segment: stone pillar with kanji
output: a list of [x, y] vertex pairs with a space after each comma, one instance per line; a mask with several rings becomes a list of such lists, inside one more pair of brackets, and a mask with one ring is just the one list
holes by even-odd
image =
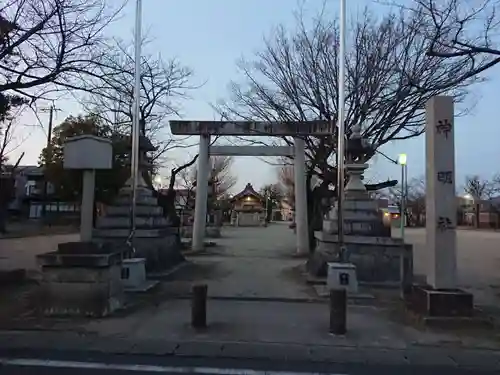
[[451, 289], [456, 288], [456, 215], [455, 168], [454, 125], [454, 105], [452, 97], [444, 96], [437, 96], [428, 101], [426, 107], [427, 116], [426, 129], [426, 188], [427, 192], [426, 207], [427, 255], [427, 283], [437, 289]]
[[[456, 235], [457, 203], [455, 187], [454, 106], [453, 97], [445, 96], [437, 96], [430, 99], [426, 105], [426, 245], [424, 251], [426, 266], [427, 285], [414, 285], [412, 289], [410, 304], [411, 309], [427, 318], [453, 318], [474, 317], [474, 303], [472, 294], [457, 287]], [[465, 321], [459, 320], [461, 324]]]

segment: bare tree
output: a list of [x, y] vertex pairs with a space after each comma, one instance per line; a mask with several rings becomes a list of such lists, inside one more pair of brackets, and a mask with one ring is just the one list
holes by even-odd
[[441, 87], [452, 87], [456, 84], [482, 73], [500, 62], [500, 47], [497, 30], [500, 25], [500, 0], [485, 0], [472, 2], [464, 0], [413, 0], [412, 12], [424, 21], [425, 27], [420, 30], [428, 39], [426, 55], [444, 60], [451, 61], [455, 64], [462, 64], [464, 68], [458, 71], [450, 72], [451, 80]]
[[468, 195], [469, 193], [474, 200], [483, 200], [491, 198], [494, 192], [494, 186], [493, 181], [488, 180], [484, 179], [477, 175], [471, 176], [466, 176], [464, 190]]
[[293, 166], [289, 165], [284, 165], [278, 168], [278, 179], [279, 183], [283, 196], [288, 202], [291, 206], [295, 206], [295, 189], [294, 174], [294, 170]]
[[[405, 193], [406, 194], [405, 201], [406, 205], [404, 214], [409, 225], [418, 226], [424, 225], [426, 202], [426, 194], [424, 178], [422, 177], [409, 179]], [[387, 189], [386, 196], [392, 204], [396, 205], [401, 212], [402, 187], [399, 185], [394, 187]]]
[[487, 179], [483, 179], [477, 175], [471, 176], [466, 176], [465, 181], [464, 191], [471, 196], [473, 202], [475, 215], [474, 214], [475, 221], [475, 225], [478, 229], [480, 223], [479, 217], [481, 208], [481, 201], [487, 200], [491, 198], [494, 193], [495, 188], [493, 182]]
[[0, 110], [0, 171], [4, 170], [9, 154], [19, 147], [30, 133], [25, 131], [20, 134], [19, 124], [20, 125], [18, 120], [27, 103], [22, 97], [5, 95], [0, 94], [1, 109]]
[[[347, 55], [347, 95], [346, 132], [348, 136], [353, 125], [363, 125], [363, 134], [372, 144], [371, 154], [365, 156], [368, 160], [378, 148], [390, 141], [410, 138], [420, 135], [424, 131], [425, 119], [424, 107], [427, 100], [433, 96], [444, 93], [452, 95], [458, 103], [463, 100], [472, 81], [458, 82], [445, 92], [440, 88], [453, 80], [456, 75], [464, 74], [470, 68], [461, 64], [425, 56], [427, 41], [420, 29], [425, 26], [423, 19], [417, 15], [408, 16], [405, 12], [389, 14], [378, 20], [366, 10], [351, 26], [349, 44], [356, 47]], [[245, 81], [231, 84], [231, 99], [219, 104], [219, 111], [228, 117], [268, 121], [299, 121], [321, 119], [337, 121], [337, 108], [338, 48], [339, 32], [336, 22], [328, 22], [320, 15], [308, 29], [303, 19], [299, 17], [297, 30], [290, 33], [283, 27], [278, 28], [271, 38], [267, 39], [263, 50], [257, 54], [254, 60], [243, 61], [239, 66]], [[321, 179], [327, 179], [335, 183], [335, 133], [333, 137], [306, 137], [308, 168]], [[274, 140], [291, 144], [292, 139]], [[415, 83], [424, 88], [415, 88]]]
[[95, 64], [106, 51], [103, 47], [103, 30], [115, 17], [121, 7], [119, 6], [114, 10], [103, 0], [6, 0], [0, 6], [0, 92], [13, 92], [35, 100], [57, 87], [69, 87], [79, 89], [76, 83], [82, 74], [93, 76]]
[[[141, 134], [150, 140], [157, 149], [153, 154], [153, 162], [158, 163], [165, 157], [165, 153], [180, 146], [187, 147], [185, 138], [175, 138], [169, 133], [167, 117], [178, 114], [179, 106], [177, 101], [186, 97], [188, 90], [196, 88], [189, 83], [192, 77], [192, 70], [184, 66], [174, 59], [166, 61], [160, 56], [143, 55], [141, 62], [141, 91], [140, 114]], [[82, 101], [89, 111], [94, 112], [108, 124], [113, 127], [117, 133], [129, 134], [133, 118], [135, 63], [133, 51], [133, 44], [128, 44], [117, 39], [113, 44], [109, 45], [107, 53], [101, 57], [94, 71], [94, 78], [83, 77], [82, 87], [88, 94]]]
[[[195, 195], [196, 179], [196, 169], [195, 164], [199, 155], [195, 155], [191, 160], [172, 169], [170, 176], [169, 183], [165, 193], [158, 195], [159, 203], [164, 208], [164, 214], [171, 217], [175, 223], [178, 219], [175, 208], [176, 189], [176, 185], [188, 190], [190, 196]], [[215, 157], [212, 166], [211, 173], [212, 179], [216, 184], [216, 195], [215, 199], [221, 198], [227, 194], [228, 190], [232, 188], [236, 182], [235, 176], [231, 174], [230, 169], [232, 162], [232, 158], [228, 157]], [[217, 141], [216, 136], [212, 142]]]
[[[213, 199], [216, 200], [228, 194], [231, 188], [233, 188], [237, 181], [236, 177], [231, 169], [234, 159], [232, 156], [216, 156], [210, 158], [211, 165], [209, 173], [209, 180], [212, 184], [214, 193]], [[187, 174], [191, 176], [191, 186], [195, 187], [197, 182], [197, 168], [192, 168]]]
[[[462, 103], [474, 78], [456, 83], [454, 77], [466, 75], [470, 67], [461, 63], [426, 56], [428, 41], [421, 29], [426, 26], [424, 17], [416, 13], [397, 11], [378, 18], [366, 10], [352, 22], [348, 34], [351, 38], [347, 43], [353, 47], [346, 57], [346, 135], [349, 136], [354, 125], [362, 125], [362, 134], [372, 145], [363, 159], [369, 160], [379, 148], [391, 141], [411, 138], [423, 134], [425, 127], [425, 104], [431, 97], [441, 94], [451, 95], [457, 103]], [[301, 121], [322, 119], [337, 123], [338, 69], [338, 52], [339, 30], [336, 21], [327, 21], [321, 13], [308, 27], [301, 14], [297, 19], [297, 28], [291, 32], [280, 26], [265, 42], [263, 49], [251, 60], [244, 61], [238, 66], [244, 78], [242, 82], [232, 84], [230, 100], [219, 103], [218, 110], [230, 118], [269, 121]], [[314, 174], [328, 185], [336, 187], [336, 127], [332, 136], [306, 137], [307, 185], [310, 191], [310, 180]], [[292, 144], [292, 138], [274, 138], [273, 143]], [[321, 214], [318, 210], [309, 213], [310, 218]], [[377, 188], [394, 185], [389, 183], [376, 184]], [[313, 205], [308, 204], [309, 211]], [[318, 199], [308, 199], [312, 202]]]
[[7, 210], [8, 205], [14, 197], [15, 181], [18, 167], [25, 153], [20, 155], [15, 163], [9, 163], [9, 153], [13, 151], [22, 144], [26, 136], [26, 132], [23, 134], [21, 139], [17, 139], [16, 131], [19, 124], [17, 120], [27, 103], [25, 99], [16, 95], [8, 95], [0, 93], [0, 233], [6, 233]]

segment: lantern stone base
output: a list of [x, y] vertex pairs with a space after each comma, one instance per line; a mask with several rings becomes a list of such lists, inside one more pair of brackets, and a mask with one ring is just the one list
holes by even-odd
[[[207, 226], [205, 232], [205, 237], [208, 238], [218, 238], [222, 237], [221, 228], [222, 227], [216, 226]], [[182, 238], [192, 238], [193, 232], [193, 226], [183, 226], [180, 230], [180, 234]]]
[[[388, 237], [345, 236], [344, 243], [348, 253], [349, 263], [355, 264], [358, 281], [363, 284], [400, 287], [402, 284], [411, 285], [413, 272], [413, 260], [412, 245], [403, 243], [400, 239], [395, 239]], [[338, 262], [340, 258], [340, 249], [337, 235], [329, 234], [319, 231], [314, 234], [318, 246], [308, 261], [308, 272], [316, 277], [327, 277], [327, 262]]]

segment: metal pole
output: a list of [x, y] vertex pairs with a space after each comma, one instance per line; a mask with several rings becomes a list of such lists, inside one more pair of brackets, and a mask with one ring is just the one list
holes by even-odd
[[[405, 168], [405, 206], [405, 210], [408, 211], [408, 170], [406, 162], [404, 166]], [[406, 221], [407, 217], [405, 213], [405, 225], [407, 224]]]
[[139, 175], [139, 148], [140, 126], [140, 84], [141, 42], [141, 32], [142, 10], [142, 0], [136, 0], [135, 40], [135, 68], [134, 99], [133, 122], [131, 136], [132, 140], [131, 159], [131, 173], [132, 191], [131, 214], [131, 230], [130, 239], [133, 239], [136, 227], [136, 212], [137, 190]]
[[404, 242], [405, 230], [405, 226], [404, 222], [405, 214], [405, 198], [406, 200], [405, 193], [405, 164], [401, 164], [401, 202], [400, 223], [401, 237]]
[[338, 237], [339, 247], [343, 248], [344, 242], [344, 218], [343, 211], [344, 189], [344, 171], [345, 129], [345, 125], [344, 121], [345, 117], [345, 50], [346, 40], [345, 36], [346, 20], [346, 0], [340, 0], [340, 28], [339, 57], [338, 98], [338, 133], [337, 156], [337, 190], [338, 228]]

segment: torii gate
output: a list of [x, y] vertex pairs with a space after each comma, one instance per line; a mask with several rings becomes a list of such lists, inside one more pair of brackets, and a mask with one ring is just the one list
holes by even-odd
[[[301, 136], [313, 135], [318, 136], [325, 136], [332, 133], [328, 121], [319, 120], [317, 121], [295, 122], [209, 121], [170, 121], [171, 132], [175, 135], [200, 135], [199, 148], [197, 182], [197, 187], [193, 228], [192, 244], [193, 250], [202, 250], [204, 246], [204, 239], [206, 224], [209, 166], [209, 155], [246, 156], [294, 156], [295, 216], [297, 239], [297, 254], [305, 254], [309, 252], [306, 179], [305, 156], [305, 144]], [[294, 147], [280, 146], [210, 146], [210, 139], [211, 135], [218, 136], [294, 136]]]

